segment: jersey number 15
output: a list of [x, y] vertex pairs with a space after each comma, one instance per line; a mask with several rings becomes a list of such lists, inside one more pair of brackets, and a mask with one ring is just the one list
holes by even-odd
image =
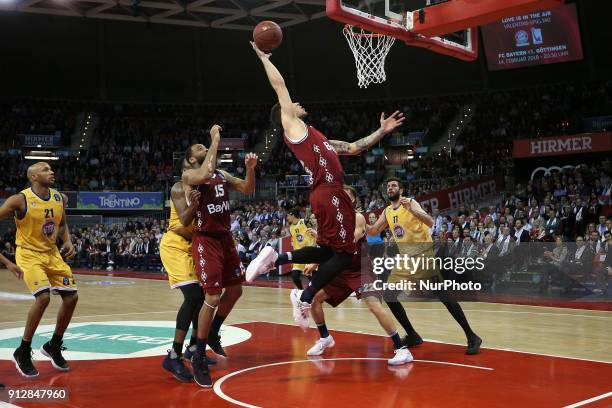
[[224, 187], [222, 184], [218, 184], [216, 185], [215, 186], [215, 197], [220, 197], [224, 195]]

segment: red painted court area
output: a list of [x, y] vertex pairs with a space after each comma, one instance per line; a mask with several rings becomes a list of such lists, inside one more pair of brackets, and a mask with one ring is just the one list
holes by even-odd
[[[332, 331], [337, 347], [319, 359], [306, 359], [305, 352], [317, 338], [316, 330], [312, 329], [305, 333], [296, 326], [257, 322], [236, 325], [251, 332], [253, 336], [245, 342], [226, 348], [230, 357], [211, 369], [216, 389], [202, 389], [193, 384], [180, 384], [161, 368], [162, 357], [71, 362], [72, 372], [60, 373], [52, 368], [48, 361], [37, 361], [40, 377], [28, 381], [17, 374], [12, 362], [0, 361], [0, 380], [9, 388], [42, 386], [67, 387], [70, 393], [69, 401], [61, 403], [37, 403], [9, 402], [22, 407], [201, 407], [253, 406], [270, 407], [305, 406], [438, 407], [442, 406], [483, 407], [558, 407], [569, 406], [610, 393], [612, 389], [612, 364], [487, 349], [483, 349], [481, 355], [465, 356], [463, 346], [427, 342], [412, 350], [416, 362], [405, 366], [389, 367], [385, 361], [392, 354], [389, 342], [385, 337]], [[612, 407], [612, 395], [589, 403], [588, 407]], [[6, 391], [0, 395], [7, 401]]]

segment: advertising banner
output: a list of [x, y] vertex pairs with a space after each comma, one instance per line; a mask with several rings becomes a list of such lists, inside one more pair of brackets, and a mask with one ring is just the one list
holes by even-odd
[[551, 9], [522, 15], [507, 17], [500, 21], [482, 26], [483, 39], [489, 70], [493, 71], [579, 60], [583, 58], [579, 26], [576, 11], [576, 5], [572, 3]]
[[161, 192], [78, 192], [77, 208], [82, 209], [100, 209], [115, 210], [138, 209], [163, 209], [163, 200]]

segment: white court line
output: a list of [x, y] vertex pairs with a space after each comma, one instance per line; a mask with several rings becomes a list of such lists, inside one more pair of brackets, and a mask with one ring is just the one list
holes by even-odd
[[[174, 310], [166, 311], [137, 312], [133, 312], [117, 314], [105, 314], [93, 315], [77, 316], [73, 316], [72, 320], [77, 319], [91, 318], [104, 317], [121, 316], [140, 315], [157, 314], [172, 313], [177, 313], [178, 309]], [[0, 322], [0, 324], [25, 323], [25, 320], [19, 320], [21, 321]], [[40, 321], [51, 320], [55, 321], [57, 317], [51, 317], [49, 318], [44, 318]]]
[[8, 403], [9, 402], [0, 401], [0, 408], [20, 408], [19, 406]]
[[15, 300], [33, 300], [34, 296], [30, 294], [26, 294], [17, 292], [12, 292], [0, 291], [0, 299]]
[[592, 402], [594, 402], [612, 396], [612, 392], [608, 392], [608, 393], [603, 394], [589, 399], [578, 402], [574, 404], [565, 406], [564, 408], [574, 408], [586, 405]]
[[[465, 312], [497, 313], [520, 314], [528, 314], [548, 316], [559, 316], [576, 317], [602, 319], [612, 319], [612, 313], [608, 312], [611, 316], [586, 315], [566, 313], [552, 313], [521, 311], [499, 310], [474, 309], [464, 309]], [[94, 318], [120, 316], [142, 315], [155, 314], [174, 313], [178, 310], [170, 310], [168, 311], [132, 312], [116, 314], [104, 314], [80, 316], [75, 316], [72, 318]], [[247, 308], [234, 308], [233, 311], [246, 311], [269, 310], [291, 310], [290, 306], [284, 307], [269, 307]], [[346, 307], [329, 309], [330, 311], [347, 310], [364, 310], [367, 308], [365, 307]], [[446, 309], [438, 308], [419, 308], [412, 311], [446, 311]], [[0, 322], [0, 325], [19, 323], [24, 323], [25, 320], [18, 321]], [[42, 321], [51, 320], [56, 320], [55, 316], [51, 318], [43, 318]], [[524, 305], [515, 305], [518, 306], [526, 306]], [[605, 313], [607, 311], [600, 311]], [[571, 309], [575, 310], [579, 309]]]
[[[518, 350], [514, 350], [509, 348], [505, 348], [485, 347], [483, 345], [482, 349], [489, 349], [493, 350], [527, 354], [541, 356], [561, 358], [574, 360], [608, 364], [612, 364], [612, 361], [606, 361], [564, 356], [551, 354], [539, 353]], [[430, 339], [422, 339], [425, 341], [434, 343], [454, 345], [465, 346], [465, 344], [442, 341]], [[293, 324], [269, 321], [263, 320], [259, 320], [259, 322], [266, 323], [290, 326], [299, 327]], [[373, 336], [389, 338], [387, 335], [376, 334], [364, 332], [358, 334], [365, 334]], [[340, 332], [349, 333], [357, 333], [354, 331], [338, 329], [331, 329], [331, 330]]]
[[[337, 358], [304, 360], [300, 360], [280, 362], [261, 365], [235, 371], [222, 377], [215, 382], [213, 388], [214, 392], [221, 398], [236, 405], [251, 408], [260, 408], [260, 407], [239, 401], [229, 396], [222, 391], [221, 386], [223, 382], [230, 378], [248, 371], [252, 371], [257, 369], [289, 364], [303, 363], [307, 362], [312, 363], [323, 361], [352, 361], [356, 360], [363, 361], [387, 361], [387, 358]], [[418, 362], [440, 364], [464, 367], [490, 371], [494, 371], [494, 369], [492, 368], [454, 363], [442, 361], [428, 360], [413, 360], [414, 362]]]
[[[537, 305], [529, 305], [513, 303], [497, 302], [475, 301], [464, 301], [461, 303], [476, 303], [480, 304], [503, 305], [509, 305], [525, 307], [550, 308], [548, 309], [575, 310], [592, 310], [590, 309], [577, 308], [565, 307], [551, 306]], [[291, 290], [288, 288], [277, 287], [242, 285], [246, 288], [262, 289], [287, 290]], [[130, 277], [126, 277], [106, 276], [119, 279], [133, 279], [151, 281], [157, 281], [157, 279]], [[89, 275], [85, 274], [84, 276], [102, 276], [100, 275]], [[608, 311], [593, 310], [593, 311], [606, 312], [610, 312]], [[589, 317], [594, 317], [592, 316], [585, 315]]]

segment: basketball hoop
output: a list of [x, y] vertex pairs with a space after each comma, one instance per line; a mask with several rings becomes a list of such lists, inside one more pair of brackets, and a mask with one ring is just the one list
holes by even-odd
[[387, 35], [365, 31], [364, 29], [350, 25], [344, 25], [343, 33], [348, 42], [355, 59], [357, 71], [358, 85], [362, 88], [368, 87], [372, 83], [383, 83], [386, 79], [386, 75], [384, 66], [386, 57], [391, 47], [395, 43], [395, 38]]

